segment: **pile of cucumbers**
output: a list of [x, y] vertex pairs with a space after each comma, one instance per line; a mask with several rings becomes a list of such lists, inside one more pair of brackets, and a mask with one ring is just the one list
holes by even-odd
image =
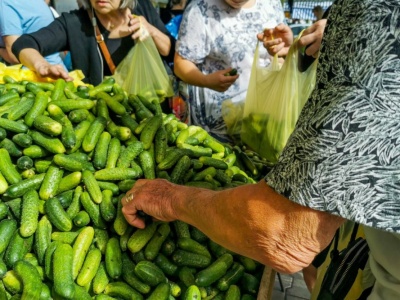
[[126, 94], [111, 76], [96, 86], [77, 86], [60, 79], [52, 83], [42, 82], [18, 81], [5, 75], [0, 86], [0, 299], [25, 299], [29, 300], [56, 299], [96, 300], [119, 299], [216, 299], [243, 300], [256, 299], [264, 266], [253, 260], [231, 252], [212, 241], [196, 228], [180, 221], [166, 223], [149, 221], [145, 229], [137, 229], [128, 225], [121, 211], [121, 199], [139, 178], [163, 178], [177, 184], [214, 189], [223, 189], [256, 182], [265, 165], [263, 161], [253, 162], [254, 153], [218, 142], [203, 129], [180, 122], [173, 114], [165, 114], [160, 105], [164, 93], [159, 90], [159, 97], [153, 98]]

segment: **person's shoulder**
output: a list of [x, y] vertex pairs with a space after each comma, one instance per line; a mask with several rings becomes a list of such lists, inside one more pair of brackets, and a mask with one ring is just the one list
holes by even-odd
[[212, 7], [220, 7], [224, 2], [225, 1], [215, 0], [191, 0], [186, 6], [184, 10], [185, 12], [188, 11], [196, 11], [203, 12], [208, 9]]

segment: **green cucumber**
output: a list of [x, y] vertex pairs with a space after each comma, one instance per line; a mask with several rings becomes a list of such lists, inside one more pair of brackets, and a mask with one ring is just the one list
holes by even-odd
[[171, 288], [169, 283], [162, 282], [156, 286], [147, 299], [148, 300], [168, 300], [170, 296], [170, 294]]
[[148, 284], [153, 287], [156, 286], [161, 283], [166, 282], [167, 282], [167, 279], [165, 275], [159, 267], [158, 267], [153, 263], [149, 261], [140, 261], [135, 267], [135, 274], [144, 282]]
[[150, 240], [155, 232], [157, 228], [157, 224], [153, 222], [147, 226], [143, 229], [137, 229], [132, 235], [128, 241], [127, 245], [129, 250], [133, 253], [139, 252], [140, 250], [146, 246], [146, 245]]
[[179, 266], [185, 266], [197, 268], [205, 268], [209, 266], [211, 262], [211, 260], [209, 257], [195, 253], [179, 249], [173, 253], [171, 258], [173, 262]]
[[47, 200], [46, 199], [45, 206], [45, 210], [49, 219], [49, 220], [58, 230], [67, 232], [71, 230], [72, 228], [72, 221], [71, 219], [65, 211], [60, 202], [59, 199], [58, 199], [54, 197]]
[[69, 299], [73, 299], [75, 292], [75, 287], [73, 275], [72, 271], [73, 253], [72, 247], [68, 244], [62, 244], [58, 245], [54, 252], [53, 257], [53, 287], [55, 292], [59, 295], [65, 298]]
[[22, 237], [27, 237], [32, 236], [35, 232], [37, 228], [39, 220], [38, 221], [39, 213], [39, 198], [38, 193], [34, 190], [29, 190], [23, 195], [22, 204], [21, 218], [20, 229], [20, 233]]
[[22, 284], [22, 292], [21, 299], [40, 300], [41, 289], [39, 288], [42, 284], [41, 278], [39, 273], [36, 267], [28, 262], [23, 260], [19, 260], [14, 264], [14, 269], [17, 275], [20, 279]]
[[196, 280], [195, 278], [196, 285], [204, 287], [204, 286], [208, 286], [217, 281], [226, 274], [227, 270], [229, 269], [233, 262], [233, 257], [230, 253], [226, 253], [216, 259], [211, 265], [210, 265], [196, 274]]
[[111, 278], [115, 280], [119, 278], [121, 276], [122, 272], [122, 254], [120, 246], [119, 241], [116, 237], [111, 237], [108, 241], [106, 248], [105, 255], [105, 265], [107, 272], [107, 273]]
[[123, 280], [131, 286], [142, 294], [147, 294], [150, 292], [151, 288], [149, 285], [141, 281], [136, 275], [134, 269], [135, 269], [135, 265], [133, 262], [126, 253], [122, 253], [122, 276]]

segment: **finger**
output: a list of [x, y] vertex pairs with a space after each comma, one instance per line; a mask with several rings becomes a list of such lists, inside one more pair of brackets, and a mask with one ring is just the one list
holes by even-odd
[[314, 58], [318, 55], [319, 49], [320, 48], [318, 44], [317, 46], [317, 43], [315, 43], [311, 44], [306, 50], [305, 53], [309, 56], [313, 56]]
[[283, 23], [279, 23], [275, 28], [280, 31], [285, 30], [286, 30], [288, 26], [287, 25]]
[[60, 77], [67, 81], [74, 81], [74, 78], [68, 75], [70, 74], [67, 73], [67, 74]]
[[280, 44], [272, 46], [272, 47], [267, 48], [269, 54], [273, 56], [279, 53], [284, 47], [284, 43], [280, 43]]
[[150, 181], [145, 179], [144, 179], [140, 179], [136, 181], [132, 189], [131, 190], [135, 189], [136, 191], [136, 189], [141, 187]]
[[137, 39], [141, 36], [140, 35], [139, 31], [136, 31], [131, 35], [132, 39], [136, 40]]
[[314, 31], [315, 33], [315, 26], [311, 25], [313, 26], [307, 27], [309, 28], [304, 29], [302, 36], [303, 37], [307, 36], [308, 35], [313, 33]]
[[273, 34], [273, 29], [268, 28], [264, 30], [264, 37], [270, 40], [271, 38], [272, 40]]
[[271, 40], [266, 39], [265, 42], [268, 43], [269, 41], [270, 46], [277, 45], [281, 43], [282, 43], [282, 39], [280, 38], [276, 38]]
[[304, 47], [302, 46], [307, 46], [313, 43], [315, 40], [316, 39], [314, 34], [310, 34], [308, 35], [303, 36], [305, 35], [303, 35], [300, 39], [298, 43], [299, 43], [299, 46]]
[[138, 228], [143, 229], [145, 228], [145, 223], [140, 217], [139, 219], [137, 215], [125, 215], [124, 213], [124, 216], [127, 222], [131, 225]]

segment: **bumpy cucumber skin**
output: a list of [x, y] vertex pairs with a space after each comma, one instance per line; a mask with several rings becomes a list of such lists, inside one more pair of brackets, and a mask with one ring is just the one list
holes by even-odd
[[40, 287], [42, 286], [42, 282], [37, 268], [28, 262], [23, 260], [18, 260], [14, 266], [14, 270], [21, 280], [23, 289], [21, 299], [39, 300], [40, 298], [41, 291]]
[[51, 198], [45, 201], [45, 210], [50, 221], [55, 227], [61, 231], [65, 231], [66, 232], [71, 230], [72, 228], [72, 221], [71, 219], [65, 211], [60, 202], [57, 198]]
[[69, 299], [73, 299], [74, 294], [75, 290], [74, 280], [72, 275], [72, 271], [73, 251], [71, 246], [67, 244], [60, 244], [55, 250], [53, 256], [53, 275], [54, 289], [57, 294], [65, 298]]
[[38, 193], [34, 190], [30, 190], [24, 194], [22, 202], [21, 223], [20, 228], [20, 232], [21, 236], [25, 237], [29, 237], [35, 233], [38, 226], [39, 208], [39, 198]]

